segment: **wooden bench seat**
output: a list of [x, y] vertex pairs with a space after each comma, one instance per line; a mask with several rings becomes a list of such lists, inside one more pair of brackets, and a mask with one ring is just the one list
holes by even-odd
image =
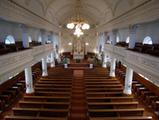
[[120, 116], [143, 116], [144, 110], [144, 108], [137, 108], [133, 109], [90, 109], [88, 110], [90, 118], [91, 117], [114, 117], [117, 116], [115, 117]]
[[150, 91], [145, 87], [137, 87], [136, 93], [138, 97], [139, 96], [140, 96], [142, 91]]
[[154, 102], [158, 100], [159, 100], [159, 96], [154, 95], [150, 96], [152, 95], [148, 96], [146, 96], [146, 102], [145, 100], [146, 104], [150, 105]]
[[117, 82], [113, 83], [115, 82], [110, 83], [112, 82], [104, 83], [99, 83], [101, 82], [97, 83], [86, 83], [86, 85], [104, 85], [102, 84], [111, 85], [117, 85], [122, 83], [115, 83]]
[[134, 97], [132, 96], [124, 96], [118, 97], [120, 96], [116, 97], [96, 97], [92, 96], [94, 97], [87, 97], [87, 101], [90, 102], [104, 102], [108, 101], [113, 102], [127, 102], [134, 101]]
[[19, 101], [19, 106], [23, 108], [23, 107], [26, 108], [44, 108], [59, 109], [69, 109], [69, 104], [71, 103], [67, 102], [39, 102], [35, 101], [37, 102], [33, 101]]
[[116, 83], [117, 84], [121, 82], [119, 81], [87, 81], [84, 83], [89, 84], [112, 84]]
[[137, 108], [139, 103], [135, 101], [133, 102], [91, 102], [89, 103], [88, 101], [88, 109], [108, 109], [111, 108], [109, 109], [118, 108]]
[[123, 92], [118, 91], [116, 92], [88, 92], [85, 94], [89, 97], [90, 96], [97, 96], [95, 97], [99, 96], [98, 97], [111, 96], [122, 96], [123, 94]]
[[72, 76], [70, 77], [71, 76], [67, 77], [62, 75], [63, 76], [50, 76], [50, 73], [49, 76], [45, 77], [43, 77], [39, 80], [43, 79], [52, 80], [61, 80], [59, 79], [64, 80], [68, 79], [66, 80], [72, 80]]
[[38, 117], [28, 116], [21, 116], [23, 115], [19, 116], [15, 116], [11, 115], [13, 116], [5, 116], [5, 120], [68, 120], [67, 117], [42, 117], [36, 116]]
[[143, 102], [146, 102], [147, 96], [153, 96], [154, 95], [155, 97], [155, 93], [154, 93], [150, 91], [142, 91], [141, 94], [141, 99], [145, 101]]
[[127, 117], [89, 117], [89, 120], [152, 120], [152, 117], [150, 116], [131, 116]]
[[59, 109], [55, 110], [53, 109], [39, 108], [12, 108], [14, 116], [15, 115], [19, 115], [32, 116], [37, 117], [35, 116], [46, 117], [67, 117], [68, 115], [68, 111], [70, 110], [66, 109]]
[[144, 85], [139, 83], [140, 84], [133, 84], [132, 89], [133, 87], [133, 91], [136, 92], [138, 87], [144, 87]]
[[94, 77], [86, 78], [87, 77], [83, 78], [87, 81], [119, 81], [115, 78], [111, 79], [104, 78]]
[[41, 81], [37, 81], [37, 83], [50, 83], [63, 84], [72, 84], [72, 81], [47, 81], [39, 80]]
[[53, 84], [55, 85], [51, 84], [36, 84], [35, 87], [56, 87], [65, 88], [69, 88], [73, 86], [70, 85], [63, 85]]
[[73, 83], [70, 82], [60, 82], [48, 81], [38, 81], [37, 84], [68, 84], [69, 85]]
[[35, 87], [35, 92], [42, 91], [55, 92], [59, 93], [62, 92], [60, 93], [65, 92], [71, 92], [71, 90], [70, 89], [62, 88], [64, 89], [60, 88], [62, 89], [58, 88], [59, 89], [54, 88], [50, 87], [52, 88], [46, 87]]
[[111, 85], [104, 84], [100, 85], [86, 85], [86, 88], [103, 88], [101, 87], [108, 88], [109, 87], [110, 88], [114, 88], [115, 86], [115, 88], [119, 87], [123, 87], [122, 84], [115, 84]]
[[48, 81], [71, 81], [72, 79], [72, 77], [66, 78], [62, 77], [64, 78], [60, 77], [62, 78], [42, 78], [44, 77], [40, 78], [40, 80], [45, 81], [45, 80]]
[[155, 101], [152, 103], [152, 107], [155, 111], [159, 111], [159, 101], [157, 101], [159, 100]]
[[86, 91], [89, 92], [98, 92], [111, 91], [123, 91], [123, 88], [87, 88]]
[[23, 98], [26, 102], [27, 100], [30, 101], [45, 101], [48, 102], [46, 101], [51, 102], [69, 102], [70, 97], [66, 96], [57, 96], [59, 97], [53, 96], [24, 96]]
[[38, 95], [40, 95], [45, 96], [43, 95], [48, 96], [70, 96], [72, 94], [68, 92], [58, 92], [44, 91], [37, 91], [33, 94]]

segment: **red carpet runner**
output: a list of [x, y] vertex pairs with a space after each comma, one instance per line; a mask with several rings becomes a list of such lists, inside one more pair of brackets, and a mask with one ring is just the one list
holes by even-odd
[[84, 72], [83, 70], [74, 70], [74, 77], [72, 91], [71, 105], [71, 109], [70, 120], [86, 120], [86, 102], [85, 89], [84, 80], [83, 76]]

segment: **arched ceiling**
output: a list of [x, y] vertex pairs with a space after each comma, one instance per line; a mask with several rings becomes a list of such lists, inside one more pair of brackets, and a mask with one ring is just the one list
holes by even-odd
[[[74, 41], [75, 39], [73, 35], [73, 31], [71, 31], [67, 30], [65, 26], [68, 21], [69, 23], [70, 18], [76, 15], [77, 9], [77, 5], [81, 17], [87, 20], [89, 24], [93, 26], [97, 26], [99, 28], [106, 23], [111, 21], [112, 20], [129, 11], [134, 9], [141, 4], [149, 0], [11, 0], [13, 1], [20, 6], [21, 6], [37, 15], [55, 25], [60, 27], [61, 32], [62, 48], [64, 49], [68, 49], [68, 44], [70, 41]], [[96, 48], [97, 38], [98, 38], [96, 29], [92, 29], [90, 30], [85, 32], [85, 36], [80, 39], [82, 40], [91, 44], [88, 46], [90, 51], [92, 51]], [[97, 27], [93, 27], [91, 28], [95, 28]]]
[[21, 5], [27, 9], [28, 9], [42, 17], [46, 18], [46, 19], [55, 24], [59, 24], [59, 25], [67, 23], [70, 18], [74, 15], [76, 14], [75, 11], [76, 5], [80, 3], [80, 12], [81, 16], [87, 20], [91, 24], [102, 24], [123, 13], [126, 12], [139, 4], [147, 0], [12, 0], [15, 2]]

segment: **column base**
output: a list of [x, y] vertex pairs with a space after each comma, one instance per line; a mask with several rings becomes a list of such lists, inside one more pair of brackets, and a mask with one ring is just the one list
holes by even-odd
[[89, 67], [91, 69], [93, 69], [93, 64], [90, 64]]
[[113, 72], [112, 74], [111, 71], [109, 75], [112, 77], [115, 77], [115, 73]]
[[56, 64], [52, 63], [50, 65], [51, 68], [55, 67], [55, 65]]
[[64, 68], [68, 68], [68, 64], [64, 64]]
[[42, 74], [43, 78], [44, 77], [48, 76], [48, 73], [44, 72]]
[[34, 90], [32, 89], [27, 89], [26, 92], [27, 95], [33, 94], [34, 92]]
[[105, 64], [102, 65], [103, 68], [107, 68], [107, 65]]
[[130, 90], [124, 90], [123, 93], [127, 95], [131, 95], [132, 93], [132, 91]]

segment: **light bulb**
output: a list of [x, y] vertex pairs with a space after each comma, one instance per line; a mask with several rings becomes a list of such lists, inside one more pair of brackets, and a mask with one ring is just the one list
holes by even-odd
[[85, 22], [82, 26], [82, 29], [84, 30], [88, 29], [86, 30], [90, 29], [90, 25], [86, 23]]
[[68, 23], [67, 26], [68, 29], [73, 29], [75, 25], [73, 24], [75, 23]]

